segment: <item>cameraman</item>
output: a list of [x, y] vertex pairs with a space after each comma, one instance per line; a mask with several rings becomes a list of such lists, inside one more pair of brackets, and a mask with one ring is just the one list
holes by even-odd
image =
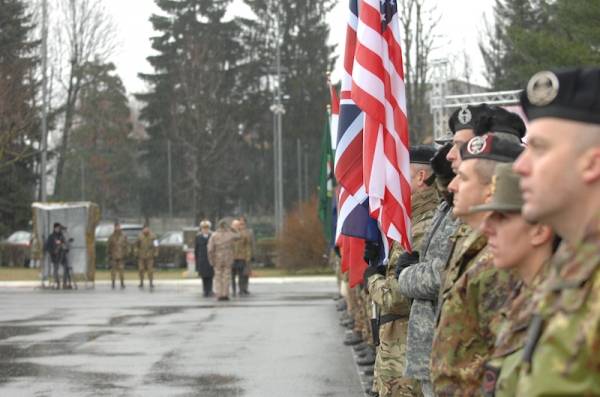
[[[68, 249], [66, 241], [62, 231], [63, 229], [60, 223], [56, 222], [53, 226], [53, 233], [48, 236], [45, 246], [45, 251], [49, 253], [52, 265], [53, 265], [53, 274], [56, 289], [60, 289], [60, 283], [58, 271], [59, 267], [65, 259], [66, 251]], [[66, 280], [66, 273], [65, 276], [65, 281], [63, 284], [63, 288], [65, 288]]]

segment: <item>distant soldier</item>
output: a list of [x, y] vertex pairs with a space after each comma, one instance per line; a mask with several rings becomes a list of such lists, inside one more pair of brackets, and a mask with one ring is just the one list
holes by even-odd
[[207, 248], [208, 242], [212, 234], [211, 231], [211, 222], [207, 220], [203, 220], [200, 224], [200, 230], [195, 239], [195, 254], [196, 270], [202, 279], [203, 289], [203, 297], [209, 297], [214, 295], [213, 290], [213, 284], [214, 270], [209, 261]]
[[236, 274], [239, 276], [239, 287], [240, 295], [249, 295], [248, 287], [251, 270], [251, 261], [253, 254], [253, 234], [251, 230], [247, 228], [245, 217], [241, 217], [237, 220], [233, 222], [237, 225], [233, 228], [240, 234], [240, 238], [235, 243], [233, 272], [232, 277], [232, 284], [234, 296], [236, 291], [235, 278]]
[[522, 358], [522, 367], [515, 395], [532, 397], [543, 396], [600, 396], [600, 125], [600, 68], [539, 72], [531, 78], [521, 98], [521, 105], [530, 122], [527, 148], [513, 168], [521, 177], [520, 185], [524, 202], [522, 213], [525, 220], [549, 224], [565, 242], [565, 249], [552, 260], [550, 275], [539, 297], [531, 320]]
[[114, 230], [108, 240], [107, 249], [109, 262], [111, 267], [111, 273], [112, 289], [115, 289], [115, 284], [116, 274], [118, 271], [121, 285], [121, 289], [125, 289], [124, 278], [124, 263], [129, 250], [129, 246], [127, 238], [121, 229], [120, 223], [117, 220], [114, 225]]
[[156, 256], [158, 256], [158, 243], [155, 235], [150, 230], [149, 226], [145, 225], [136, 242], [135, 243], [135, 247], [138, 259], [139, 280], [140, 278], [139, 288], [144, 288], [144, 273], [147, 272], [150, 288], [154, 289], [153, 279], [154, 261]]
[[[65, 252], [68, 249], [66, 240], [63, 234], [62, 224], [56, 222], [53, 226], [53, 232], [48, 237], [45, 244], [45, 251], [49, 253], [53, 269], [53, 275], [56, 289], [60, 289], [59, 268], [63, 263]], [[63, 288], [66, 288], [66, 273], [63, 282]]]
[[216, 231], [211, 236], [208, 242], [208, 254], [209, 260], [214, 269], [215, 276], [217, 300], [222, 301], [229, 300], [229, 291], [231, 279], [231, 269], [234, 259], [234, 244], [238, 237], [238, 233], [232, 230], [226, 220], [221, 220]]

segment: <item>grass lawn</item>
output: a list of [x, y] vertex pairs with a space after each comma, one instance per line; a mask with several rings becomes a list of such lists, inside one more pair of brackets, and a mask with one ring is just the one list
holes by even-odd
[[[328, 268], [313, 268], [305, 269], [292, 273], [284, 269], [272, 268], [257, 268], [253, 270], [252, 277], [278, 277], [301, 276], [311, 276], [334, 275], [334, 272]], [[39, 280], [39, 269], [35, 269], [11, 267], [0, 267], [0, 281], [32, 281]], [[186, 278], [184, 269], [160, 269], [155, 271], [155, 279], [182, 279]], [[110, 280], [110, 271], [104, 269], [96, 271], [96, 280]], [[129, 270], [125, 270], [125, 280], [137, 279], [137, 271]]]

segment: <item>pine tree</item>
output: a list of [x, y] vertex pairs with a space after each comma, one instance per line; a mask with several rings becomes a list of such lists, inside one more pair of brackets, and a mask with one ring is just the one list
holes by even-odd
[[114, 74], [115, 67], [112, 63], [106, 64], [90, 61], [82, 66], [82, 87], [79, 104], [76, 110], [76, 122], [72, 132], [71, 143], [72, 151], [65, 170], [65, 197], [70, 200], [86, 199], [98, 203], [104, 211], [117, 214], [136, 209], [136, 198], [137, 174], [134, 163], [136, 147], [134, 143], [128, 136], [131, 131], [130, 112], [124, 86], [118, 75]]
[[25, 228], [31, 218], [31, 204], [35, 197], [37, 152], [33, 148], [33, 144], [39, 144], [40, 136], [35, 98], [37, 86], [34, 76], [37, 65], [36, 50], [39, 43], [31, 39], [34, 28], [31, 15], [22, 0], [0, 0], [0, 235], [4, 235], [17, 228]]
[[150, 136], [144, 157], [149, 171], [143, 194], [143, 208], [146, 214], [167, 210], [168, 188], [167, 149], [170, 141], [172, 164], [174, 212], [204, 216], [227, 212], [234, 206], [238, 194], [237, 186], [242, 178], [242, 164], [233, 160], [240, 147], [240, 124], [238, 107], [244, 99], [238, 69], [244, 58], [238, 39], [241, 31], [238, 20], [224, 22], [223, 18], [230, 0], [187, 0], [181, 1], [157, 0], [164, 15], [153, 15], [151, 21], [159, 36], [152, 38], [153, 47], [159, 54], [148, 58], [154, 69], [155, 73], [140, 75], [151, 85], [151, 92], [136, 97], [146, 103], [141, 115], [148, 125], [147, 131]]
[[488, 80], [494, 89], [513, 89], [524, 86], [532, 74], [540, 70], [564, 67], [595, 65], [600, 64], [600, 28], [597, 22], [600, 17], [600, 0], [497, 0], [494, 11], [495, 25], [490, 33], [486, 43], [480, 45], [486, 65]]
[[[325, 17], [332, 7], [334, 2], [330, 0], [310, 0], [299, 2], [283, 2], [259, 0], [246, 1], [257, 15], [262, 27], [265, 57], [268, 74], [273, 77], [275, 73], [275, 20], [278, 19], [281, 46], [282, 88], [286, 113], [283, 117], [283, 158], [288, 160], [283, 163], [285, 204], [288, 208], [298, 199], [297, 166], [297, 139], [302, 142], [303, 148], [308, 154], [308, 185], [309, 194], [315, 194], [317, 186], [319, 169], [320, 144], [322, 127], [325, 123], [325, 111], [329, 96], [327, 86], [327, 74], [333, 67], [333, 47], [327, 44], [329, 29]], [[265, 131], [272, 132], [272, 115], [266, 107], [262, 112], [267, 115], [263, 127]], [[267, 160], [272, 164], [272, 154]], [[267, 191], [272, 195], [272, 188]]]

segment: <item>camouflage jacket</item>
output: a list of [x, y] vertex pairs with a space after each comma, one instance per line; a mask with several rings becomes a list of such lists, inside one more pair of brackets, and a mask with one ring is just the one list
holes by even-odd
[[529, 396], [533, 397], [538, 396], [600, 395], [600, 215], [587, 227], [584, 239], [578, 245], [566, 248], [564, 255], [558, 255], [552, 263], [551, 273], [538, 300], [525, 344], [522, 367], [517, 388], [517, 395]]
[[493, 353], [485, 366], [485, 372], [482, 385], [485, 396], [507, 397], [515, 396], [519, 370], [528, 328], [533, 314], [533, 298], [537, 291], [543, 287], [543, 282], [547, 279], [549, 266], [544, 266], [532, 281], [530, 285], [526, 285], [522, 281], [518, 282], [508, 298], [509, 303], [500, 312], [496, 319], [498, 325], [492, 324], [498, 331]]
[[239, 238], [239, 233], [234, 232], [227, 230], [216, 230], [211, 236], [208, 242], [207, 248], [209, 260], [213, 267], [221, 267], [232, 266], [234, 259], [234, 244]]
[[239, 232], [240, 238], [235, 241], [234, 248], [234, 259], [239, 260], [243, 260], [249, 263], [252, 257], [252, 241], [253, 237], [250, 230], [244, 229]]
[[[409, 313], [410, 301], [400, 293], [397, 279], [395, 278], [396, 266], [399, 256], [404, 252], [399, 243], [394, 242], [390, 253], [385, 277], [378, 274], [371, 276], [368, 281], [368, 288], [371, 298], [379, 307], [381, 311], [381, 315], [394, 314], [408, 316]], [[434, 189], [428, 189], [423, 192], [412, 194], [412, 244], [417, 252], [422, 245], [425, 234], [431, 223], [432, 217], [439, 200], [437, 193]]]
[[135, 244], [136, 254], [139, 259], [152, 259], [158, 255], [158, 249], [156, 237], [151, 231], [147, 236], [142, 231], [139, 235], [137, 240]]
[[514, 283], [509, 273], [495, 269], [490, 256], [485, 248], [487, 239], [479, 232], [461, 226], [453, 254], [445, 273], [432, 347], [431, 364], [431, 378], [436, 394], [446, 396], [469, 396], [481, 394], [481, 382], [484, 365], [493, 350], [496, 332], [490, 325], [494, 322], [494, 318], [505, 304]]
[[435, 317], [441, 277], [440, 273], [450, 254], [453, 244], [450, 238], [455, 232], [458, 225], [458, 220], [453, 219], [450, 205], [444, 201], [439, 204], [432, 220], [430, 228], [421, 248], [420, 257], [420, 262], [402, 271], [398, 280], [399, 292], [408, 298], [413, 299], [410, 311], [407, 338], [405, 376], [416, 379], [423, 380], [429, 380], [429, 366], [435, 321]]
[[123, 232], [113, 232], [108, 240], [107, 247], [107, 252], [109, 259], [114, 260], [119, 260], [123, 259], [127, 256], [129, 247], [128, 243], [127, 238]]

